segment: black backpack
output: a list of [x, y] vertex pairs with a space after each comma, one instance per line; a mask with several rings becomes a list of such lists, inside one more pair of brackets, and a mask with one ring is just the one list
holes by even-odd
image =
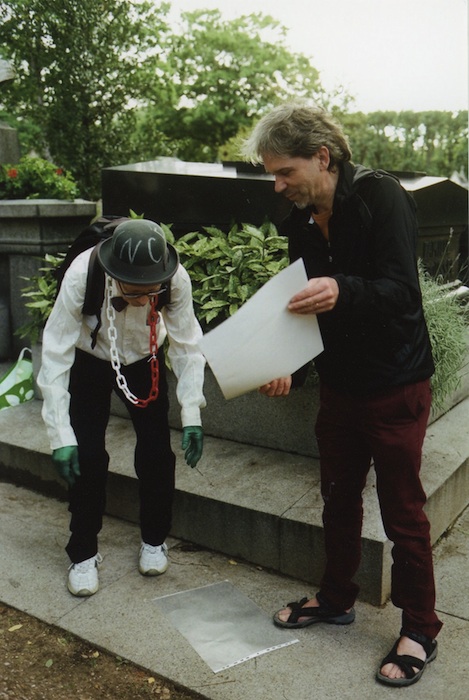
[[352, 186], [355, 196], [360, 216], [363, 224], [366, 229], [370, 229], [372, 224], [372, 216], [368, 207], [357, 191], [359, 184], [364, 180], [372, 177], [379, 179], [385, 176], [392, 178], [401, 186], [411, 211], [417, 229], [418, 228], [417, 213], [417, 208], [415, 200], [411, 194], [403, 187], [398, 177], [392, 173], [381, 169], [371, 169], [361, 165], [357, 165], [353, 178]]
[[[98, 333], [101, 327], [101, 309], [104, 301], [105, 291], [105, 274], [97, 258], [97, 244], [111, 237], [116, 227], [130, 218], [113, 215], [99, 217], [81, 232], [69, 247], [62, 263], [55, 269], [54, 274], [57, 281], [57, 293], [58, 295], [65, 274], [74, 259], [81, 253], [93, 247], [89, 262], [85, 294], [82, 310], [83, 315], [93, 315], [97, 317], [97, 324], [91, 334], [91, 348], [95, 347]], [[158, 296], [158, 303], [156, 308], [159, 310], [170, 302], [171, 288], [171, 282], [169, 281], [164, 292]]]

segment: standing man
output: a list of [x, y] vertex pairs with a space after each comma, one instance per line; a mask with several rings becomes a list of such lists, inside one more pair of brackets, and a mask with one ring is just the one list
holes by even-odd
[[[289, 604], [273, 617], [278, 626], [295, 628], [317, 623], [348, 624], [354, 621], [353, 606], [359, 590], [353, 579], [359, 565], [361, 553], [362, 494], [372, 461], [377, 476], [377, 490], [385, 532], [393, 543], [392, 602], [402, 610], [402, 630], [390, 653], [381, 663], [376, 678], [387, 685], [402, 686], [418, 682], [427, 664], [437, 656], [436, 637], [442, 625], [435, 613], [435, 592], [429, 524], [423, 509], [426, 499], [419, 476], [422, 446], [431, 404], [430, 378], [434, 370], [431, 348], [422, 308], [415, 249], [417, 228], [413, 205], [395, 177], [351, 164], [351, 148], [341, 128], [323, 111], [306, 105], [282, 105], [261, 119], [244, 145], [244, 155], [254, 162], [262, 162], [275, 179], [275, 190], [284, 194], [294, 205], [280, 232], [288, 237], [290, 261], [303, 257], [309, 281], [306, 287], [288, 302], [291, 313], [317, 314], [325, 349], [314, 361], [320, 378], [320, 406], [315, 427], [320, 456], [326, 565], [317, 596]], [[293, 377], [282, 377], [260, 388], [267, 396], [288, 395]]]
[[139, 481], [141, 541], [138, 564], [141, 575], [163, 574], [168, 566], [166, 538], [170, 530], [175, 477], [175, 456], [171, 450], [168, 417], [168, 397], [163, 343], [167, 335], [169, 342], [168, 354], [177, 380], [177, 396], [182, 408], [183, 446], [187, 463], [194, 468], [202, 454], [203, 444], [200, 409], [204, 407], [203, 385], [205, 360], [196, 346], [202, 333], [193, 311], [191, 283], [174, 247], [167, 243], [161, 227], [149, 220], [130, 219], [118, 225], [112, 237], [97, 245], [97, 261], [104, 277], [105, 290], [100, 317], [100, 326], [96, 326], [96, 317], [82, 314], [91, 250], [78, 254], [66, 272], [55, 304], [44, 330], [42, 364], [38, 379], [44, 400], [42, 412], [50, 440], [54, 465], [69, 485], [70, 537], [66, 550], [71, 560], [67, 587], [74, 596], [93, 595], [99, 588], [98, 565], [102, 559], [98, 551], [98, 534], [102, 528], [109, 457], [105, 447], [105, 435], [110, 413], [111, 392], [115, 392], [126, 407], [136, 433], [135, 468]]

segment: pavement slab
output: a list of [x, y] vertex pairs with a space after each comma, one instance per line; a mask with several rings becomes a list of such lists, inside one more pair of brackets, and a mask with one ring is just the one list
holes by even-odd
[[[135, 524], [106, 515], [100, 542], [100, 551], [104, 558], [100, 571], [100, 591], [89, 599], [73, 598], [66, 589], [68, 558], [64, 550], [68, 537], [68, 511], [64, 502], [4, 481], [0, 485], [0, 601], [75, 634], [93, 644], [204, 695], [210, 700], [295, 700], [362, 699], [381, 700], [396, 694], [397, 690], [377, 684], [374, 677], [379, 662], [392, 646], [400, 628], [400, 614], [391, 603], [378, 607], [357, 601], [355, 624], [345, 627], [319, 625], [294, 632], [297, 643], [270, 652], [215, 674], [179, 632], [175, 629], [156, 603], [156, 597], [224, 581], [228, 581], [262, 610], [268, 619], [287, 602], [314, 593], [309, 584], [174, 538], [168, 539], [170, 566], [165, 575], [155, 578], [142, 577], [137, 570], [139, 531]], [[439, 637], [438, 659], [428, 667], [419, 683], [403, 691], [410, 700], [440, 700], [449, 696], [454, 700], [467, 700], [469, 663], [469, 604], [465, 598], [469, 576], [469, 512], [468, 508], [434, 548], [437, 591], [437, 608], [444, 625]]]

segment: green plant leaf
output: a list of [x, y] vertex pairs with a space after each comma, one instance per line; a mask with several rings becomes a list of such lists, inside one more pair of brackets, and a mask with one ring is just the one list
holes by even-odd
[[45, 309], [49, 308], [50, 304], [49, 300], [45, 299], [41, 300], [40, 300], [33, 302], [29, 302], [25, 304], [26, 307], [32, 309]]
[[204, 304], [202, 307], [203, 309], [208, 310], [220, 309], [226, 306], [227, 306], [227, 301], [223, 299], [212, 299]]

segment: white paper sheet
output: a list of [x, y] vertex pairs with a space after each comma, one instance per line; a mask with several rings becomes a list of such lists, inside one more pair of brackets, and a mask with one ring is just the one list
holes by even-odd
[[272, 278], [245, 303], [234, 315], [205, 335], [200, 342], [199, 346], [214, 374], [226, 399], [230, 399], [257, 388], [276, 378], [288, 376], [322, 352], [323, 345], [316, 316], [312, 314], [302, 315], [290, 313], [287, 308], [290, 299], [307, 285], [307, 277], [303, 261], [299, 259]]
[[289, 631], [276, 628], [273, 623], [271, 617], [258, 608], [255, 603], [241, 593], [228, 580], [199, 588], [168, 595], [153, 600], [167, 616], [173, 625], [187, 640], [214, 673], [217, 673], [264, 654], [299, 642]]

